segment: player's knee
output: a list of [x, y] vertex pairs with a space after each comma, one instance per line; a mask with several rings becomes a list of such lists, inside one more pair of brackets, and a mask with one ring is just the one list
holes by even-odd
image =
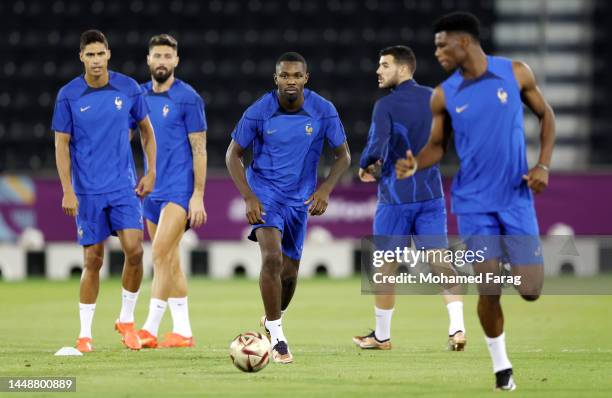
[[143, 250], [142, 245], [132, 245], [134, 246], [127, 247], [124, 254], [125, 254], [126, 262], [129, 265], [134, 266], [138, 266], [142, 264], [143, 254]]
[[154, 265], [159, 265], [166, 264], [170, 262], [170, 251], [162, 245], [155, 242], [152, 247], [152, 257]]
[[85, 262], [84, 266], [88, 271], [95, 272], [99, 272], [102, 266], [103, 262], [103, 254], [99, 253], [95, 251], [88, 251], [85, 256]]
[[262, 252], [262, 270], [269, 272], [280, 273], [282, 266], [282, 253], [278, 250], [270, 250]]

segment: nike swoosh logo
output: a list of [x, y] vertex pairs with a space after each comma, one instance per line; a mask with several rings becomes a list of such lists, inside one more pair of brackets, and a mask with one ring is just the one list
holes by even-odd
[[469, 104], [466, 104], [460, 107], [456, 107], [455, 111], [457, 112], [455, 113], [461, 113], [466, 109], [468, 108]]
[[80, 110], [82, 112], [84, 112], [88, 110], [91, 106], [87, 106], [85, 107], [81, 107]]
[[277, 130], [275, 129], [271, 130], [266, 131], [266, 133], [270, 135], [271, 134], [275, 133]]

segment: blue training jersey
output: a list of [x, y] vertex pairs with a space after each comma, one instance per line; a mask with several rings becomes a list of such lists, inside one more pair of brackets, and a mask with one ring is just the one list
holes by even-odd
[[511, 59], [492, 56], [487, 56], [487, 71], [481, 76], [475, 79], [465, 80], [458, 70], [440, 85], [444, 92], [447, 111], [451, 118], [456, 149], [460, 162], [460, 168], [452, 183], [452, 212], [457, 213], [477, 213], [502, 211], [511, 207], [528, 205], [532, 203], [532, 195], [526, 183], [521, 177], [529, 172], [526, 157], [523, 111], [519, 86], [514, 76]]
[[139, 85], [136, 81], [120, 73], [109, 71], [109, 81], [106, 86], [99, 88], [89, 87], [83, 76], [77, 77], [61, 88], [58, 94], [52, 120], [52, 130], [71, 135], [70, 142], [71, 171], [73, 188], [77, 194], [96, 194], [112, 192], [122, 189], [135, 187], [135, 172], [129, 138], [129, 125], [130, 117], [140, 121], [148, 115], [148, 108]]
[[[150, 195], [151, 198], [168, 199], [171, 195], [179, 193], [192, 193], [194, 188], [193, 156], [188, 136], [191, 133], [207, 131], [207, 127], [203, 100], [197, 92], [188, 84], [176, 78], [169, 90], [161, 93], [155, 93], [152, 88], [152, 82], [150, 81], [141, 85], [145, 95], [145, 99], [150, 109], [149, 116], [154, 129], [157, 148], [156, 161], [156, 180], [154, 190]], [[136, 127], [134, 122], [132, 128]]]
[[432, 115], [430, 107], [431, 88], [419, 85], [412, 79], [400, 84], [389, 94], [379, 99], [374, 107], [367, 145], [362, 154], [360, 161], [360, 167], [365, 169], [379, 160], [383, 162], [378, 188], [378, 202], [386, 204], [398, 204], [418, 202], [443, 197], [443, 193], [439, 168], [437, 164], [425, 170], [420, 170], [411, 178], [400, 180], [396, 178], [395, 164], [398, 159], [406, 157], [406, 152], [409, 148], [415, 156], [427, 144], [430, 134]]
[[304, 93], [305, 101], [299, 112], [288, 113], [281, 108], [275, 90], [264, 95], [246, 110], [232, 133], [232, 137], [243, 149], [253, 145], [253, 159], [246, 172], [248, 184], [261, 201], [271, 200], [290, 206], [304, 206], [304, 202], [315, 191], [317, 179], [317, 168], [325, 139], [333, 149], [346, 142], [345, 132], [337, 112], [333, 104], [313, 91], [306, 89]]

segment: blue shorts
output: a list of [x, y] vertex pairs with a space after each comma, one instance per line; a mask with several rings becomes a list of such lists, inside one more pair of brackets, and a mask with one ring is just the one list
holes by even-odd
[[254, 225], [252, 230], [248, 238], [253, 241], [258, 241], [255, 232], [258, 228], [266, 227], [272, 227], [277, 229], [281, 232], [282, 240], [282, 252], [288, 257], [298, 261], [301, 258], [306, 232], [308, 212], [306, 206], [300, 207], [281, 205], [275, 202], [270, 201], [262, 203], [265, 213], [262, 217], [266, 223]]
[[528, 265], [543, 264], [543, 260], [536, 214], [533, 205], [512, 208], [499, 212], [457, 214], [459, 233], [470, 250], [484, 250], [484, 259], [499, 258], [503, 261], [508, 261], [513, 265]]
[[[146, 197], [143, 204], [143, 212], [144, 218], [157, 225], [163, 208], [169, 203], [174, 203], [182, 207], [189, 214], [189, 202], [192, 194], [184, 193], [186, 194], [176, 194], [166, 199], [152, 198], [149, 196]], [[189, 223], [187, 223], [186, 229], [188, 229]]]
[[373, 223], [373, 232], [376, 242], [376, 246], [380, 249], [389, 250], [410, 245], [410, 236], [414, 238], [416, 248], [421, 249], [448, 248], [447, 233], [447, 221], [444, 197], [430, 200], [412, 203], [400, 204], [378, 204]]
[[128, 229], [143, 229], [142, 205], [140, 200], [132, 189], [127, 189], [101, 194], [77, 194], [77, 198], [79, 202], [78, 213], [76, 220], [78, 239], [78, 243], [84, 246], [96, 244], [103, 241], [112, 234], [116, 236], [117, 231]]

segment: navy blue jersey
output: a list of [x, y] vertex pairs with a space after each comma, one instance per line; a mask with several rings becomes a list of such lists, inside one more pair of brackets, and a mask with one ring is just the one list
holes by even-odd
[[382, 159], [383, 164], [378, 189], [378, 202], [386, 204], [399, 204], [423, 201], [443, 197], [440, 173], [438, 165], [424, 170], [419, 170], [412, 178], [397, 180], [395, 170], [395, 164], [398, 159], [406, 157], [406, 152], [409, 148], [415, 156], [427, 144], [430, 134], [432, 115], [430, 107], [430, 100], [432, 92], [431, 87], [421, 86], [411, 79], [400, 84], [389, 94], [379, 99], [374, 107], [367, 145], [362, 154], [360, 161], [360, 167], [364, 169]]
[[502, 211], [515, 206], [524, 206], [532, 203], [532, 195], [526, 183], [522, 178], [528, 171], [525, 143], [523, 113], [520, 89], [514, 75], [511, 60], [499, 57], [487, 56], [487, 71], [481, 76], [475, 79], [465, 80], [458, 70], [440, 85], [444, 92], [447, 111], [451, 118], [456, 149], [460, 162], [460, 168], [454, 179], [452, 187], [452, 210], [456, 213], [478, 213]]
[[203, 99], [191, 86], [176, 78], [169, 90], [161, 93], [154, 92], [150, 81], [141, 86], [145, 94], [145, 99], [150, 109], [149, 116], [154, 129], [157, 148], [156, 163], [156, 179], [154, 191], [150, 194], [151, 198], [166, 198], [170, 195], [181, 193], [192, 193], [194, 188], [193, 158], [190, 143], [188, 137], [190, 133], [202, 132], [207, 130]]
[[282, 204], [293, 206], [304, 206], [304, 202], [315, 191], [317, 179], [317, 167], [325, 140], [333, 148], [340, 146], [347, 140], [338, 114], [333, 104], [313, 91], [306, 89], [304, 93], [305, 99], [303, 106], [298, 112], [288, 113], [282, 109], [278, 101], [276, 90], [267, 93], [247, 109], [232, 133], [232, 137], [243, 149], [253, 144], [253, 160], [246, 172], [248, 184], [260, 200], [272, 200]]
[[60, 89], [56, 102], [52, 122], [52, 130], [71, 135], [70, 144], [71, 168], [73, 188], [77, 194], [97, 194], [111, 192], [130, 187], [135, 187], [135, 172], [129, 138], [129, 127], [130, 117], [138, 121], [144, 120], [149, 111], [140, 87], [136, 81], [122, 74], [110, 71], [108, 85], [96, 89], [88, 86], [83, 76], [79, 76]]

